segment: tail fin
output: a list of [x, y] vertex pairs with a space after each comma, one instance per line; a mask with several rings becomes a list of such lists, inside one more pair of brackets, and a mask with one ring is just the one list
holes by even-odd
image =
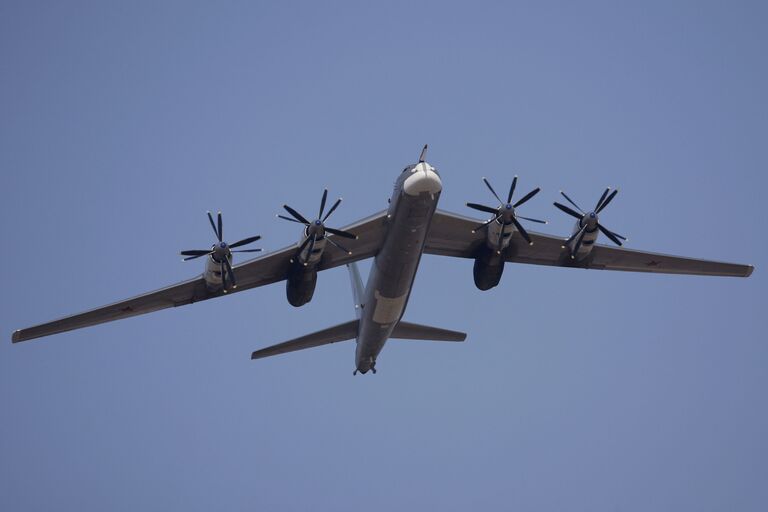
[[268, 347], [256, 351], [252, 353], [251, 359], [258, 359], [271, 356], [315, 347], [356, 338], [358, 334], [359, 320], [355, 320], [341, 324], [310, 334]]
[[349, 271], [354, 303], [355, 310], [357, 318], [360, 318], [362, 311], [364, 296], [364, 290], [357, 263], [353, 262], [346, 265]]
[[400, 339], [461, 342], [466, 340], [466, 333], [439, 328], [423, 325], [401, 321], [395, 327], [390, 337]]

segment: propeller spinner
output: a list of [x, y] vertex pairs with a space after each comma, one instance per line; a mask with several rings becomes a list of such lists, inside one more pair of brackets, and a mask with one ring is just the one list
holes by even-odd
[[[496, 208], [476, 203], [466, 203], [467, 206], [476, 210], [492, 214], [495, 216], [473, 229], [473, 232], [485, 227], [495, 221], [499, 221], [503, 225], [513, 224], [527, 242], [531, 245], [534, 245], [529, 235], [517, 219], [521, 219], [546, 225], [547, 221], [540, 220], [521, 216], [517, 214], [516, 209], [525, 203], [537, 194], [541, 190], [538, 187], [527, 194], [513, 204], [512, 199], [517, 184], [518, 176], [514, 176], [512, 183], [507, 196], [507, 200], [503, 201], [486, 178], [481, 178], [495, 198], [499, 201], [500, 205]], [[501, 247], [501, 243], [504, 235], [504, 228], [499, 231], [498, 247]]]
[[227, 244], [223, 239], [223, 223], [221, 211], [217, 215], [217, 222], [215, 223], [210, 210], [207, 215], [218, 241], [208, 250], [189, 250], [181, 251], [181, 256], [186, 256], [182, 261], [186, 261], [198, 258], [202, 256], [210, 256], [215, 262], [220, 264], [223, 292], [227, 293], [227, 274], [232, 287], [236, 289], [236, 282], [234, 273], [229, 260], [232, 253], [250, 253], [262, 251], [259, 248], [251, 249], [231, 250], [252, 243], [260, 239], [258, 235], [243, 239], [232, 244]]

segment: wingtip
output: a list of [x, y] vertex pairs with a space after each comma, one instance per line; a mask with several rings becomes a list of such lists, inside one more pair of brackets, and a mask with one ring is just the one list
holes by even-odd
[[23, 340], [21, 335], [22, 331], [21, 330], [17, 330], [12, 333], [12, 343], [17, 343]]
[[746, 272], [744, 277], [750, 277], [752, 274], [755, 268], [754, 265], [748, 265], [747, 272]]

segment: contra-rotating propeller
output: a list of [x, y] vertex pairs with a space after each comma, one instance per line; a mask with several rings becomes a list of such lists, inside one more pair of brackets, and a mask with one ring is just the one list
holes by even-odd
[[357, 239], [358, 237], [352, 233], [346, 231], [325, 226], [325, 222], [341, 203], [342, 199], [338, 198], [328, 211], [324, 214], [328, 194], [328, 190], [324, 189], [317, 218], [311, 222], [296, 210], [284, 203], [283, 208], [292, 216], [277, 215], [278, 218], [289, 221], [304, 224], [306, 237], [298, 249], [298, 255], [309, 245], [309, 249], [307, 253], [307, 260], [314, 249], [315, 243], [319, 240], [324, 239], [332, 245], [348, 254], [353, 254], [348, 249], [331, 239], [325, 237], [326, 232], [341, 237], [351, 239]]
[[250, 249], [232, 250], [232, 249], [246, 245], [261, 239], [258, 235], [243, 239], [232, 244], [228, 244], [223, 241], [223, 224], [221, 211], [217, 214], [217, 223], [214, 223], [210, 210], [207, 215], [218, 241], [208, 250], [191, 250], [181, 251], [181, 255], [186, 256], [182, 261], [186, 261], [208, 255], [216, 262], [220, 264], [223, 292], [227, 293], [227, 274], [233, 288], [236, 288], [236, 280], [229, 259], [232, 253], [249, 253], [262, 251], [259, 249]]
[[[547, 224], [547, 221], [540, 220], [521, 216], [516, 214], [516, 209], [536, 195], [541, 189], [537, 187], [512, 205], [511, 201], [517, 184], [518, 176], [514, 176], [511, 186], [509, 190], [506, 202], [501, 199], [487, 179], [483, 176], [482, 180], [501, 205], [495, 208], [488, 206], [475, 203], [466, 203], [467, 206], [476, 210], [492, 214], [495, 216], [473, 229], [473, 233], [495, 221], [499, 221], [504, 225], [514, 224], [515, 228], [519, 231], [522, 237], [531, 245], [534, 245], [529, 235], [517, 219], [522, 219], [533, 222]], [[498, 246], [501, 247], [504, 231], [503, 227], [499, 232]]]
[[558, 202], [554, 202], [554, 206], [578, 220], [580, 229], [574, 233], [567, 239], [563, 245], [565, 247], [573, 241], [576, 241], [571, 254], [573, 259], [581, 246], [584, 236], [587, 232], [591, 233], [598, 229], [617, 245], [622, 247], [622, 240], [627, 242], [627, 238], [609, 230], [600, 223], [598, 214], [607, 207], [607, 206], [618, 193], [618, 188], [610, 192], [610, 187], [605, 190], [592, 211], [586, 212], [582, 209], [570, 198], [562, 191], [560, 191], [561, 195], [572, 205], [578, 210], [578, 212]]

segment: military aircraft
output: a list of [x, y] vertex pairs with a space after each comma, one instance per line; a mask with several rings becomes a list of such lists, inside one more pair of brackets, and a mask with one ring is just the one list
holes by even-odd
[[[201, 276], [126, 300], [14, 332], [11, 339], [14, 343], [205, 300], [286, 280], [287, 300], [294, 306], [300, 306], [312, 300], [318, 272], [346, 264], [349, 269], [357, 319], [253, 352], [252, 360], [352, 339], [356, 340], [355, 373], [376, 373], [377, 358], [388, 338], [464, 342], [465, 333], [402, 321], [422, 253], [474, 259], [474, 282], [481, 291], [498, 286], [506, 262], [591, 269], [718, 276], [749, 277], [753, 271], [753, 266], [703, 260], [625, 249], [622, 245], [626, 238], [606, 228], [598, 217], [619, 191], [606, 189], [593, 209], [586, 211], [562, 191], [563, 198], [572, 206], [554, 203], [557, 208], [576, 219], [572, 233], [566, 238], [528, 231], [520, 222], [547, 223], [541, 220], [520, 216], [517, 210], [541, 190], [537, 188], [513, 202], [518, 179], [514, 178], [504, 201], [486, 178], [482, 179], [498, 203], [496, 207], [467, 202], [468, 207], [489, 214], [490, 218], [483, 221], [436, 209], [443, 185], [438, 171], [425, 160], [427, 149], [425, 145], [417, 163], [405, 167], [398, 178], [387, 209], [340, 229], [327, 227], [325, 222], [341, 203], [340, 198], [326, 211], [328, 191], [323, 191], [318, 216], [312, 221], [290, 206], [283, 205], [289, 216], [277, 216], [302, 225], [301, 237], [296, 244], [233, 266], [232, 254], [236, 252], [256, 252], [260, 249], [236, 249], [260, 239], [256, 235], [228, 245], [224, 240], [221, 212], [215, 222], [209, 211], [208, 218], [218, 241], [208, 249], [181, 251], [186, 260], [206, 257], [205, 271]], [[362, 282], [356, 261], [374, 257], [366, 287]], [[595, 243], [600, 233], [604, 234], [617, 248]]]

